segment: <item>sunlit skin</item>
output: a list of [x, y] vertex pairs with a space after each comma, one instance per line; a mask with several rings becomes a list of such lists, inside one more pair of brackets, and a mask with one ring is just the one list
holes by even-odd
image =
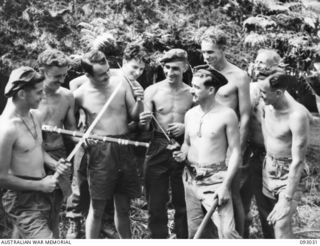
[[47, 91], [55, 91], [59, 89], [59, 88], [63, 83], [67, 73], [68, 67], [66, 66], [62, 67], [52, 66], [50, 67], [45, 67], [43, 70], [45, 76], [44, 85], [44, 89]]
[[[277, 202], [267, 219], [274, 226], [275, 238], [293, 238], [291, 223], [292, 215], [295, 209], [292, 201], [286, 199], [285, 196], [293, 198], [297, 190], [304, 164], [309, 132], [309, 113], [305, 107], [298, 103], [283, 89], [278, 89], [270, 88], [269, 76], [268, 78], [258, 83], [260, 90], [261, 96], [265, 103], [264, 112], [261, 119], [265, 146], [267, 153], [276, 158], [286, 157], [292, 159], [289, 168], [289, 172], [286, 179], [286, 185], [280, 194]], [[266, 170], [272, 173], [272, 166], [267, 165]]]

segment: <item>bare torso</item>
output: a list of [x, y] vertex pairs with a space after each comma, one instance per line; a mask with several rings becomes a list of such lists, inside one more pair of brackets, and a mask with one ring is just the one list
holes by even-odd
[[190, 147], [188, 153], [188, 159], [189, 161], [198, 163], [203, 165], [207, 165], [220, 162], [225, 161], [226, 157], [227, 148], [228, 146], [225, 128], [226, 126], [226, 117], [228, 117], [229, 109], [225, 107], [221, 106], [216, 107], [206, 114], [204, 114], [200, 107], [198, 106], [189, 111], [186, 118], [186, 131], [189, 137], [190, 141]]
[[290, 122], [290, 118], [292, 114], [298, 111], [306, 115], [306, 118], [308, 118], [308, 112], [303, 106], [298, 103], [285, 91], [285, 95], [288, 100], [289, 104], [289, 109], [283, 112], [275, 111], [273, 107], [269, 105], [265, 107], [264, 111], [264, 115], [262, 119], [262, 128], [264, 137], [265, 145], [267, 153], [268, 153], [275, 157], [291, 157], [292, 133], [289, 126]]
[[[127, 87], [123, 85], [120, 89], [115, 96], [92, 132], [98, 135], [120, 135], [128, 133], [128, 107], [126, 99], [126, 95], [128, 92]], [[91, 83], [86, 83], [84, 84], [74, 92], [75, 97], [77, 106], [78, 106], [84, 109], [86, 113], [88, 126], [93, 122], [105, 104], [108, 99], [116, 88], [120, 82], [118, 77], [112, 76], [114, 77], [110, 77], [109, 84], [103, 89], [98, 89], [92, 86]]]
[[[57, 92], [53, 95], [45, 95], [41, 101], [39, 105], [38, 110], [42, 120], [43, 124], [53, 126], [60, 128], [64, 128], [63, 127], [67, 118], [68, 112], [72, 106], [72, 95], [70, 91], [62, 87], [60, 87]], [[44, 144], [45, 150], [50, 150], [59, 148], [64, 146], [62, 135], [56, 134], [44, 133]]]
[[[189, 86], [183, 83], [176, 89], [171, 88], [166, 81], [162, 81], [149, 87], [146, 91], [146, 100], [148, 100], [150, 104], [148, 110], [152, 111], [163, 129], [166, 130], [168, 129], [170, 123], [183, 123], [185, 114], [192, 106], [193, 102], [192, 97]], [[156, 130], [160, 131], [159, 127], [156, 124]]]
[[[25, 124], [20, 117], [15, 116], [8, 118], [5, 116], [1, 116], [5, 119], [0, 120], [6, 123], [3, 124], [11, 124], [15, 129], [15, 140], [12, 151], [12, 157], [9, 172], [14, 175], [19, 176], [24, 176], [38, 178], [42, 178], [45, 176], [44, 165], [44, 158], [42, 144], [42, 140], [40, 124], [38, 119], [34, 115], [33, 120], [29, 119], [25, 119]], [[28, 127], [25, 125], [27, 123]], [[36, 132], [33, 130], [36, 129]]]
[[225, 70], [219, 71], [222, 74], [227, 78], [228, 82], [225, 86], [221, 87], [218, 91], [216, 97], [217, 102], [218, 102], [223, 105], [231, 108], [235, 111], [239, 118], [239, 98], [238, 94], [239, 86], [239, 81], [243, 76], [244, 71], [243, 71], [237, 67], [232, 64], [229, 63]]

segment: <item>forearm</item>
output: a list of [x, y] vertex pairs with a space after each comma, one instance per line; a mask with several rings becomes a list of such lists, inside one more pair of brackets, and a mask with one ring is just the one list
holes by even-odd
[[58, 164], [58, 162], [54, 159], [46, 152], [44, 152], [44, 160], [45, 166], [46, 166], [52, 170], [55, 171]]
[[0, 188], [15, 190], [32, 190], [36, 191], [40, 190], [40, 181], [34, 180], [30, 180], [22, 179], [11, 174], [7, 174], [3, 175], [0, 175]]
[[181, 147], [181, 153], [182, 151], [185, 155], [187, 157], [190, 146], [185, 142], [184, 142]]
[[238, 171], [240, 164], [241, 159], [240, 152], [241, 151], [235, 150], [234, 150], [230, 156], [230, 157], [228, 165], [227, 173], [223, 182], [223, 186], [224, 185], [228, 188], [232, 187], [231, 186], [232, 181]]
[[131, 113], [131, 117], [133, 121], [139, 121], [139, 115], [142, 111], [143, 113], [144, 107], [143, 101], [139, 100], [136, 101]]
[[297, 189], [298, 186], [300, 181], [301, 175], [303, 171], [304, 165], [303, 161], [299, 160], [295, 161], [292, 161], [292, 162], [289, 169], [288, 180], [286, 189], [284, 194], [287, 196], [292, 198]]
[[245, 114], [241, 116], [241, 119], [239, 124], [240, 132], [240, 141], [241, 151], [243, 152], [245, 149], [247, 141], [249, 124], [249, 115], [247, 114]]

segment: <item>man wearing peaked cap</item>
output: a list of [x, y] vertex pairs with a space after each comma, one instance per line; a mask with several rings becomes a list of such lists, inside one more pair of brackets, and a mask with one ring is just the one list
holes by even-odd
[[[235, 228], [234, 214], [231, 196], [231, 185], [240, 163], [241, 158], [240, 153], [240, 141], [237, 116], [233, 110], [217, 102], [215, 98], [217, 92], [220, 88], [228, 83], [227, 79], [220, 73], [208, 67], [197, 67], [192, 80], [192, 93], [194, 101], [200, 105], [191, 109], [186, 113], [185, 120], [185, 138], [181, 150], [172, 153], [177, 162], [186, 162], [183, 178], [186, 200], [188, 224], [189, 238], [193, 238], [204, 217], [203, 206], [208, 212], [216, 199], [218, 206], [211, 217], [218, 230], [219, 238], [231, 239], [232, 238], [241, 238]], [[205, 238], [212, 235], [207, 227], [206, 231], [209, 235], [201, 235]], [[226, 163], [227, 151], [231, 154], [228, 163]]]
[[42, 97], [43, 77], [30, 67], [21, 67], [12, 71], [5, 92], [7, 97], [13, 97], [8, 102], [0, 118], [0, 188], [7, 189], [2, 200], [4, 209], [12, 221], [18, 232], [17, 238], [27, 238], [31, 239], [40, 238], [53, 238], [52, 224], [50, 219], [51, 211], [50, 193], [54, 191], [58, 182], [56, 178], [46, 174], [44, 167], [44, 163], [51, 162], [57, 166], [57, 171], [60, 175], [64, 175], [68, 170], [64, 160], [58, 161], [53, 160], [44, 152], [42, 147], [41, 124], [40, 120], [36, 112], [30, 110], [37, 108]]
[[175, 211], [175, 226], [177, 238], [188, 238], [185, 200], [183, 184], [181, 179], [183, 168], [183, 164], [177, 162], [173, 159], [171, 150], [167, 149], [169, 143], [168, 139], [175, 140], [182, 143], [184, 132], [184, 115], [192, 106], [192, 97], [190, 91], [190, 87], [183, 82], [183, 73], [188, 69], [187, 52], [181, 49], [172, 49], [165, 53], [160, 61], [162, 64], [166, 79], [148, 87], [145, 91], [145, 112], [140, 114], [140, 123], [145, 130], [153, 130], [153, 136], [150, 147], [147, 152], [145, 166], [145, 184], [149, 213], [149, 221], [148, 225], [151, 232], [151, 238], [168, 238], [168, 225], [167, 205], [169, 198], [169, 185], [171, 186], [172, 194], [172, 201]]

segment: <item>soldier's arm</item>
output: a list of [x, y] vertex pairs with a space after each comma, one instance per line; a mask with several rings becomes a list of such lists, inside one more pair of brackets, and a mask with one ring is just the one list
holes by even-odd
[[65, 128], [69, 130], [76, 130], [76, 126], [75, 111], [75, 99], [72, 93], [71, 92], [68, 96], [67, 94], [67, 98], [69, 105], [69, 106], [65, 120], [64, 125]]
[[239, 106], [240, 120], [240, 125], [239, 123], [240, 129], [240, 140], [241, 150], [244, 151], [245, 146], [247, 138], [249, 121], [250, 117], [250, 110], [251, 106], [250, 99], [250, 92], [249, 88], [250, 78], [245, 74], [244, 74], [241, 79], [239, 84], [238, 93]]
[[308, 117], [303, 113], [299, 112], [295, 112], [289, 119], [289, 125], [292, 135], [292, 145], [291, 149], [292, 155], [292, 162], [289, 168], [288, 181], [287, 187], [285, 193], [287, 196], [292, 198], [296, 190], [299, 183], [302, 172], [304, 167], [304, 163], [307, 147], [309, 132], [309, 127], [310, 129]]
[[227, 174], [225, 178], [223, 184], [228, 188], [232, 187], [231, 186], [232, 180], [236, 173], [239, 167], [241, 159], [240, 135], [239, 127], [238, 126], [238, 122], [236, 114], [232, 111], [232, 112], [228, 113], [227, 119], [226, 130], [226, 134], [230, 156], [228, 166]]

